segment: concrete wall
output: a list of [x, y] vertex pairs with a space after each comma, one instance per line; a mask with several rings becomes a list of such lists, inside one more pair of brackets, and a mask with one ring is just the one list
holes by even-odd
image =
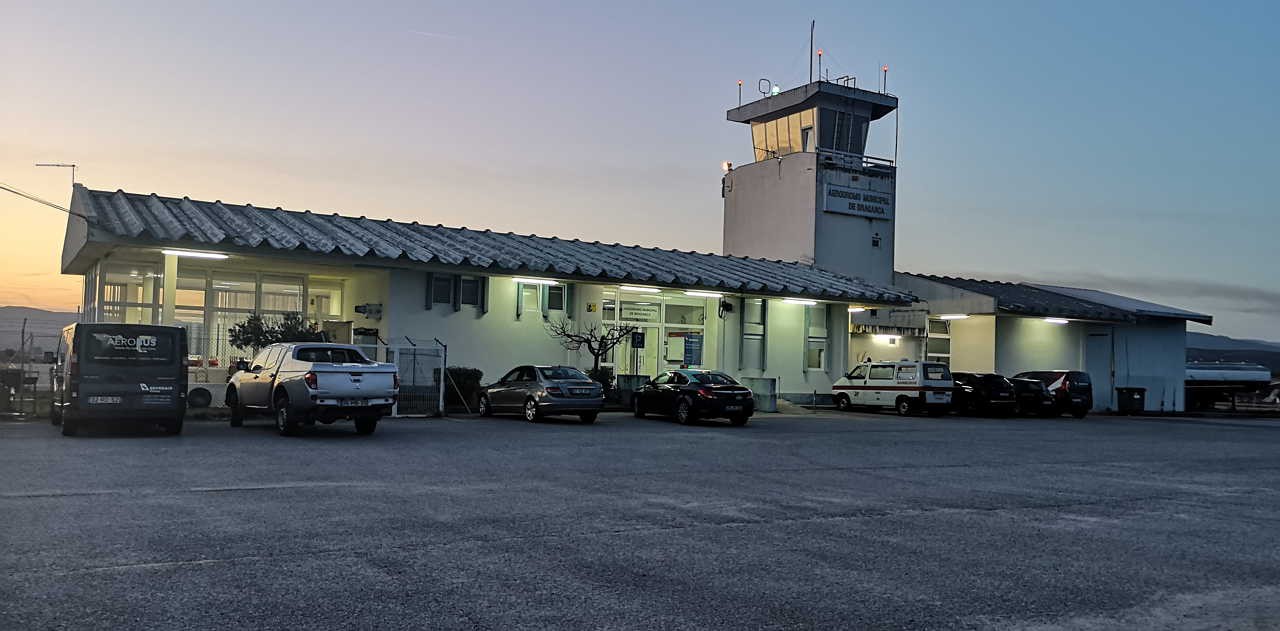
[[[814, 255], [814, 265], [845, 275], [864, 279], [877, 284], [888, 286], [893, 284], [895, 233], [895, 218], [877, 219], [823, 211], [823, 184], [831, 184], [854, 189], [886, 194], [892, 199], [894, 195], [895, 177], [888, 175], [872, 175], [833, 169], [820, 169], [819, 176]], [[875, 236], [879, 237], [878, 245], [872, 245]]]
[[816, 189], [816, 153], [795, 153], [735, 168], [725, 176], [724, 226], [723, 237], [724, 253], [731, 255], [814, 263], [814, 253]]
[[975, 315], [967, 319], [949, 321], [951, 340], [951, 369], [956, 371], [986, 373], [996, 371], [996, 316], [984, 315]]

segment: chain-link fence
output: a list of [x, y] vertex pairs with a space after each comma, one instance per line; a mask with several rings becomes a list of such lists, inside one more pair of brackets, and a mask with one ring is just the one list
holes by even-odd
[[442, 393], [444, 374], [444, 350], [438, 346], [432, 345], [409, 346], [405, 345], [396, 345], [385, 348], [386, 361], [397, 365], [400, 378], [399, 396], [396, 414], [404, 416], [437, 415], [441, 413]]

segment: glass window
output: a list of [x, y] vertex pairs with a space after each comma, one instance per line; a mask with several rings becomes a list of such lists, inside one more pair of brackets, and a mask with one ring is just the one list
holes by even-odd
[[928, 322], [928, 331], [930, 335], [949, 335], [949, 321], [938, 319], [930, 319]]
[[806, 346], [806, 369], [816, 370], [820, 370], [825, 368], [826, 339], [821, 340], [809, 339]]
[[926, 352], [930, 354], [937, 354], [950, 355], [950, 345], [951, 341], [949, 338], [929, 337], [926, 343]]
[[874, 380], [892, 380], [894, 377], [894, 366], [890, 365], [872, 365], [869, 370], [868, 378]]
[[537, 376], [532, 366], [521, 367], [518, 377], [519, 381], [525, 382], [538, 381]]
[[432, 281], [432, 302], [436, 304], [451, 304], [453, 301], [453, 275], [445, 274], [434, 274]]
[[310, 319], [317, 322], [321, 322], [340, 319], [343, 313], [343, 281], [318, 279], [311, 278], [308, 284], [308, 302]]
[[806, 306], [808, 325], [808, 336], [825, 338], [827, 334], [827, 305], [823, 304]]
[[504, 383], [509, 382], [516, 381], [520, 372], [520, 368], [515, 368], [510, 371], [499, 380]]
[[103, 302], [145, 304], [152, 304], [158, 301], [158, 285], [160, 278], [155, 265], [116, 263], [105, 266], [103, 276]]
[[521, 313], [537, 313], [541, 311], [541, 301], [540, 286], [531, 284], [521, 284], [520, 289]]
[[760, 325], [764, 323], [764, 314], [763, 299], [753, 298], [748, 298], [743, 301], [743, 319], [745, 323]]
[[933, 380], [951, 380], [951, 375], [946, 365], [941, 363], [930, 363], [924, 365], [925, 371], [926, 379]]
[[760, 335], [745, 334], [742, 340], [742, 353], [741, 364], [744, 370], [763, 370], [764, 366], [764, 338]]
[[231, 309], [253, 311], [256, 307], [257, 280], [253, 274], [238, 274], [226, 272], [213, 272], [211, 285], [212, 305], [215, 309]]
[[770, 153], [769, 157], [773, 157], [778, 154], [779, 141], [777, 121], [774, 120], [764, 123], [766, 131], [766, 146]]
[[664, 321], [669, 324], [701, 325], [705, 324], [706, 301], [703, 299], [680, 296], [681, 297], [667, 297]]
[[481, 279], [473, 277], [463, 277], [460, 282], [460, 303], [464, 305], [480, 305], [480, 295]]
[[671, 382], [678, 385], [685, 385], [689, 383], [689, 379], [686, 375], [682, 373], [677, 372], [672, 374]]
[[827, 149], [835, 149], [835, 145], [836, 111], [824, 108], [819, 110], [819, 147]]
[[799, 113], [795, 113], [790, 115], [786, 118], [789, 132], [789, 142], [788, 140], [789, 149], [788, 153], [804, 151], [804, 146], [802, 143], [802, 127]]
[[290, 313], [304, 313], [303, 284], [301, 277], [263, 276], [262, 281], [262, 301], [261, 310], [265, 312]]
[[563, 366], [558, 366], [547, 368], [539, 368], [538, 371], [544, 380], [589, 380], [588, 376], [576, 368]]
[[698, 373], [693, 378], [697, 383], [709, 385], [737, 385], [738, 382], [726, 374], [718, 372]]
[[914, 381], [917, 376], [917, 367], [914, 365], [907, 366], [898, 366], [896, 377], [899, 380], [907, 380]]
[[849, 374], [849, 379], [866, 379], [868, 371], [868, 366], [864, 364], [857, 367]]
[[561, 285], [547, 286], [547, 304], [549, 310], [559, 310], [561, 311], [565, 309], [565, 286]]
[[814, 127], [814, 109], [807, 109], [798, 113], [801, 127]]
[[302, 362], [325, 363], [372, 363], [358, 349], [337, 347], [299, 347], [295, 354], [295, 358]]
[[207, 273], [203, 270], [190, 270], [179, 267], [176, 285], [175, 305], [181, 307], [203, 308], [206, 303], [206, 287]]
[[663, 373], [654, 379], [654, 383], [659, 385], [669, 383], [672, 378], [672, 373]]
[[779, 155], [785, 155], [792, 152], [790, 141], [789, 121], [789, 117], [783, 117], [776, 120], [778, 139], [777, 151]]

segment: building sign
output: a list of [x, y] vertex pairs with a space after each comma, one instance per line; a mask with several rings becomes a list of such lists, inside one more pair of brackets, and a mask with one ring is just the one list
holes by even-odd
[[687, 366], [696, 366], [702, 364], [703, 342], [703, 333], [686, 333], [684, 336], [683, 363]]
[[894, 197], [893, 193], [888, 193], [828, 184], [825, 187], [824, 210], [828, 212], [879, 219], [893, 219]]
[[641, 331], [635, 331], [631, 333], [631, 343], [630, 345], [632, 349], [641, 349], [645, 348], [645, 332]]
[[649, 302], [631, 302], [623, 301], [621, 305], [621, 320], [640, 322], [657, 322], [659, 319], [660, 309], [658, 304]]

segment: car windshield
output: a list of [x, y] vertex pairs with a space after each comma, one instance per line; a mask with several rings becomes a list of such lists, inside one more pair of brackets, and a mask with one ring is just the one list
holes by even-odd
[[589, 380], [589, 377], [581, 371], [575, 368], [562, 366], [543, 368], [538, 369], [543, 379], [550, 380]]
[[296, 357], [300, 361], [316, 363], [370, 363], [357, 349], [338, 347], [302, 347], [297, 350]]
[[727, 375], [722, 373], [709, 372], [707, 373], [697, 373], [692, 376], [693, 380], [700, 384], [709, 385], [737, 385], [736, 381]]

